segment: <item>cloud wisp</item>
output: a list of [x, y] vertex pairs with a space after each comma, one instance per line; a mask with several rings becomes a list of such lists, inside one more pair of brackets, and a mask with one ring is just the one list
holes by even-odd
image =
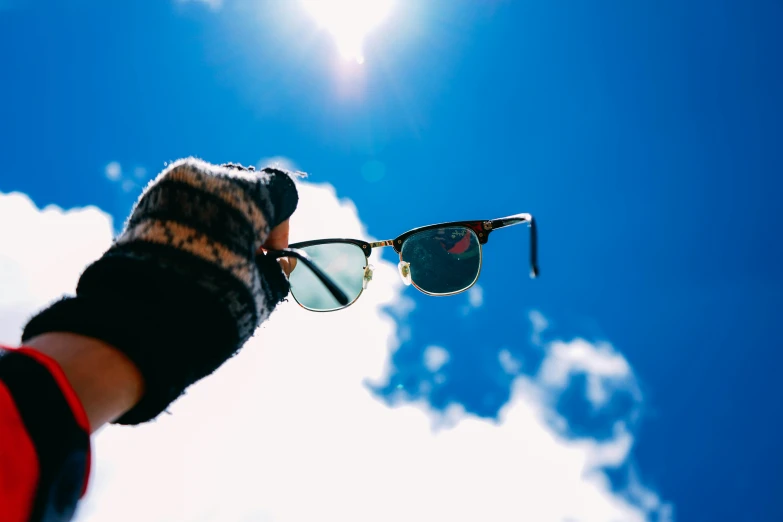
[[138, 166], [134, 167], [130, 172], [126, 172], [118, 161], [110, 161], [104, 168], [105, 177], [110, 181], [117, 184], [125, 193], [137, 192], [148, 180], [146, 167]]
[[[388, 376], [390, 355], [399, 345], [403, 286], [393, 264], [376, 257], [374, 279], [360, 301], [340, 313], [309, 313], [292, 302], [283, 304], [240, 353], [214, 375], [194, 387], [156, 422], [133, 428], [108, 426], [95, 439], [94, 471], [88, 495], [77, 517], [80, 522], [251, 520], [298, 522], [317, 520], [365, 521], [434, 520], [637, 521], [665, 511], [659, 497], [636, 481], [634, 495], [614, 491], [603, 469], [627, 463], [634, 436], [621, 421], [608, 439], [567, 437], [553, 427], [552, 391], [569, 386], [569, 376], [581, 372], [596, 378], [595, 389], [588, 392], [598, 405], [611, 398], [617, 383], [634, 379], [626, 361], [610, 347], [564, 343], [549, 348], [538, 376], [515, 376], [511, 396], [496, 421], [485, 420], [452, 408], [444, 415], [423, 402], [388, 405], [373, 394], [367, 383], [380, 383]], [[0, 253], [0, 342], [15, 343], [24, 319], [37, 308], [74, 287], [79, 271], [111, 243], [112, 219], [95, 208], [67, 211], [51, 207], [40, 211], [24, 194], [0, 195], [0, 222], [19, 225], [0, 227], [3, 249]], [[292, 220], [292, 240], [336, 236], [369, 238], [352, 201], [338, 198], [332, 186], [300, 182], [301, 207]], [[448, 362], [448, 347], [433, 347], [427, 363], [438, 369]], [[52, 246], [59, 249], [56, 261], [51, 258]], [[513, 372], [513, 359], [505, 365]]]
[[471, 312], [483, 306], [484, 300], [484, 295], [483, 288], [479, 284], [475, 284], [466, 292], [467, 304], [463, 305], [461, 309], [462, 316], [470, 315]]
[[198, 4], [202, 4], [215, 11], [219, 10], [223, 5], [223, 0], [175, 0], [176, 3], [181, 4], [191, 4], [189, 3]]

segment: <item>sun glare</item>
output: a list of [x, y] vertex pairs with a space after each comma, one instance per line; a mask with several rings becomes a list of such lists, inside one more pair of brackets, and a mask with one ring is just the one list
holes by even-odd
[[365, 38], [375, 27], [379, 25], [388, 14], [392, 6], [392, 0], [303, 0], [306, 9], [315, 19], [333, 35], [340, 54], [347, 60], [354, 60], [360, 64], [364, 62], [363, 45]]

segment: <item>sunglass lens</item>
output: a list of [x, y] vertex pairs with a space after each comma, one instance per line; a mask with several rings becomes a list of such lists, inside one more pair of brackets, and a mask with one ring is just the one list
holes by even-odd
[[[311, 259], [347, 296], [350, 304], [357, 299], [363, 289], [364, 270], [367, 265], [367, 260], [361, 247], [350, 243], [330, 243], [304, 247], [300, 247]], [[346, 307], [338, 302], [331, 293], [307, 267], [304, 263], [298, 262], [292, 272], [289, 278], [292, 294], [298, 303], [305, 308], [314, 311], [331, 311]]]
[[460, 226], [426, 230], [415, 234], [407, 238], [403, 244], [401, 252], [402, 260], [409, 263], [411, 280], [419, 288], [427, 293], [443, 295], [457, 293], [465, 290], [474, 284], [478, 277], [481, 265], [481, 252], [479, 240], [475, 232], [469, 228]]

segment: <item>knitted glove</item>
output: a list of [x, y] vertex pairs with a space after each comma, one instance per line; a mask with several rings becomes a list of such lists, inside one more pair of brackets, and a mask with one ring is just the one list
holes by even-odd
[[141, 401], [115, 423], [136, 424], [155, 418], [191, 384], [211, 373], [237, 352], [289, 291], [288, 280], [277, 262], [257, 253], [271, 230], [291, 216], [298, 202], [296, 187], [287, 173], [273, 168], [258, 172], [231, 164], [215, 166], [193, 158], [175, 162], [150, 183], [136, 204], [120, 236], [101, 258], [87, 268], [79, 280], [75, 297], [66, 297], [32, 318], [23, 331], [23, 341], [47, 332], [71, 332], [103, 340], [126, 354], [144, 377], [145, 391]]

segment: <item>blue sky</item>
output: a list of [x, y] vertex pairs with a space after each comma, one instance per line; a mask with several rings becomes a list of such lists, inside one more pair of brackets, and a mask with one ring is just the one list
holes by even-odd
[[[96, 204], [122, 222], [142, 183], [169, 161], [188, 155], [253, 164], [265, 157], [283, 156], [354, 202], [370, 234], [384, 240], [416, 226], [449, 220], [493, 218], [531, 211], [540, 223], [541, 279], [527, 279], [527, 231], [521, 226], [492, 233], [480, 280], [484, 304], [466, 313], [467, 296], [437, 300], [406, 291], [417, 307], [402, 321], [411, 334], [395, 353], [389, 383], [376, 389], [391, 402], [423, 397], [438, 409], [456, 403], [481, 416], [493, 417], [508, 398], [511, 380], [497, 360], [504, 350], [522, 364], [522, 372], [535, 373], [543, 357], [531, 341], [530, 311], [539, 311], [550, 323], [544, 337], [609, 342], [626, 357], [640, 384], [642, 403], [620, 396], [609, 411], [593, 412], [580, 393], [561, 395], [556, 406], [574, 435], [609, 436], [613, 420], [621, 417], [634, 425], [633, 463], [644, 481], [673, 506], [678, 520], [782, 520], [783, 510], [775, 495], [782, 490], [778, 379], [781, 294], [778, 218], [783, 130], [783, 5], [779, 1], [531, 2], [494, 0], [399, 2], [387, 21], [367, 39], [365, 64], [346, 63], [338, 57], [331, 39], [293, 2], [225, 0], [221, 8], [162, 1], [115, 2], [18, 0], [0, 4], [0, 94], [0, 192], [24, 191], [41, 207], [52, 202], [64, 208]], [[444, 382], [422, 387], [432, 377], [421, 357], [432, 344], [448, 350]], [[119, 162], [129, 190], [104, 175], [109, 162]], [[620, 488], [627, 470], [609, 472]]]

